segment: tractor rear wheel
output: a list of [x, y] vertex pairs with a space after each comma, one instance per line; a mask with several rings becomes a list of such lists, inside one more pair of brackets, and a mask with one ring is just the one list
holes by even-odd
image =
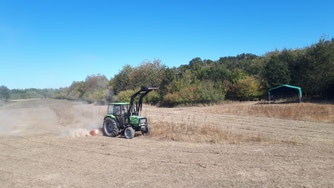
[[128, 139], [132, 139], [134, 137], [135, 133], [134, 129], [131, 127], [127, 127], [124, 131], [124, 136]]
[[104, 121], [103, 125], [103, 129], [104, 135], [108, 136], [115, 137], [119, 134], [119, 129], [116, 121], [113, 119], [109, 117], [107, 117]]

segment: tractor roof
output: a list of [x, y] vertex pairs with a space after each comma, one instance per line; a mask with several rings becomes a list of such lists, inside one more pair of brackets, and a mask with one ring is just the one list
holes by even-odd
[[131, 103], [112, 103], [109, 105], [129, 105]]

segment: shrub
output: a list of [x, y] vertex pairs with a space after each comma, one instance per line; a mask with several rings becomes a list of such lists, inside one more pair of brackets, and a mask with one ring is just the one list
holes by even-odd
[[83, 97], [84, 101], [85, 99], [86, 101], [91, 103], [96, 102], [101, 104], [105, 104], [107, 101], [107, 97], [109, 93], [108, 89], [98, 89], [93, 91], [87, 92], [85, 93]]
[[144, 102], [150, 104], [155, 105], [159, 103], [160, 99], [160, 95], [155, 91], [152, 91], [147, 95], [148, 96], [144, 98]]
[[247, 78], [241, 79], [236, 82], [236, 84], [232, 84], [231, 89], [231, 94], [233, 97], [234, 98], [240, 100], [254, 100], [256, 99], [264, 93], [261, 90], [261, 83], [253, 77], [249, 76]]
[[220, 101], [224, 99], [225, 95], [225, 92], [221, 84], [214, 84], [214, 82], [210, 81], [207, 81], [196, 84], [192, 84], [188, 87], [182, 88], [179, 91], [171, 92], [164, 96], [163, 100], [163, 104], [168, 106], [172, 106], [180, 104], [206, 103], [215, 103]]
[[119, 92], [119, 94], [117, 96], [117, 101], [120, 102], [130, 102], [131, 98], [131, 96], [136, 92], [133, 90], [127, 90]]
[[[159, 94], [156, 91], [152, 91], [144, 97], [143, 100], [144, 103], [155, 105], [159, 103], [160, 99], [160, 98]], [[128, 90], [119, 92], [119, 94], [117, 96], [117, 101], [120, 102], [130, 102], [131, 98], [132, 95], [136, 93], [139, 89], [137, 90]], [[135, 101], [133, 102], [138, 102], [139, 98], [140, 97], [136, 97]]]

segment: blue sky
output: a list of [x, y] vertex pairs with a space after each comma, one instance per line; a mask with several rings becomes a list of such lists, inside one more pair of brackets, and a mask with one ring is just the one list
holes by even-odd
[[301, 48], [317, 42], [323, 35], [334, 37], [334, 1], [327, 0], [307, 1], [298, 0], [294, 1], [226, 0], [140, 0], [136, 1], [122, 0], [113, 1], [109, 0], [28, 0], [24, 1], [12, 0], [0, 0], [0, 85], [5, 85], [11, 89], [16, 88], [55, 88], [68, 86], [74, 81], [84, 80], [87, 75], [100, 73], [110, 78], [121, 70], [124, 65], [128, 64], [135, 66], [144, 61], [159, 59], [166, 65], [170, 67], [186, 64], [194, 57], [216, 60], [224, 56], [232, 56], [242, 53], [250, 53], [261, 55], [268, 51], [286, 48]]

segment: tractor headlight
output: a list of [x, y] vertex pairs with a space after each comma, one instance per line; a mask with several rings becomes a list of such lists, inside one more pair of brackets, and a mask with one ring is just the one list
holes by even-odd
[[139, 124], [142, 125], [146, 124], [147, 121], [146, 118], [141, 119], [139, 120]]

